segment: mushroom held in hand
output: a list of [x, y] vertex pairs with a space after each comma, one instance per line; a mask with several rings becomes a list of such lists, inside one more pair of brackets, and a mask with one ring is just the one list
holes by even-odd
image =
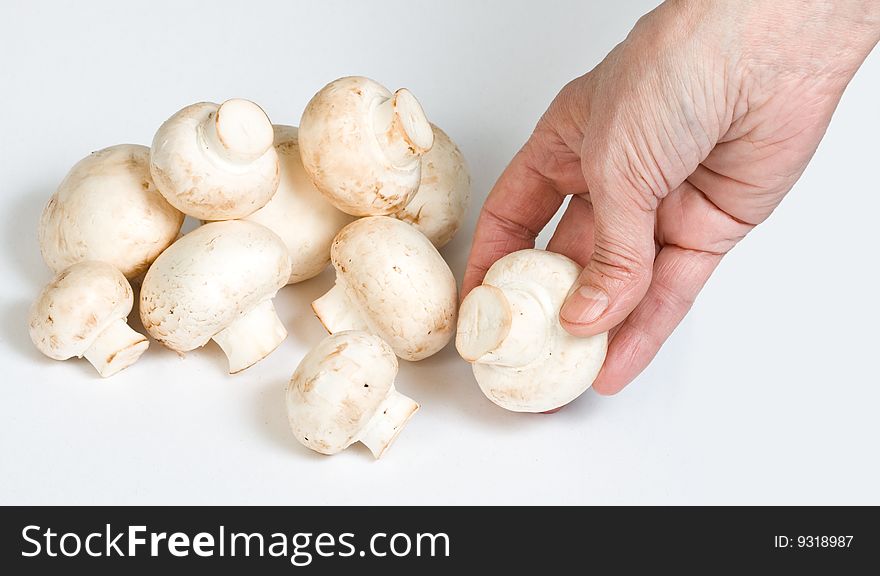
[[275, 147], [280, 160], [281, 177], [278, 189], [269, 202], [246, 219], [263, 225], [275, 232], [287, 246], [291, 264], [291, 272], [288, 283], [298, 282], [314, 277], [327, 267], [330, 261], [330, 247], [333, 239], [340, 229], [352, 221], [353, 217], [335, 208], [314, 186], [302, 165], [297, 137], [297, 127], [275, 125]]
[[398, 368], [398, 363], [393, 351], [381, 338], [362, 331], [346, 331], [328, 336], [304, 357], [291, 378], [287, 391], [286, 400], [289, 421], [294, 435], [301, 443], [315, 451], [328, 455], [338, 453], [357, 441], [364, 443], [376, 458], [380, 458], [394, 441], [410, 418], [420, 408], [417, 403], [395, 390], [394, 381]]
[[108, 377], [133, 364], [148, 347], [147, 338], [127, 326], [127, 317], [133, 306], [133, 295], [131, 287], [122, 273], [108, 263], [94, 261], [83, 261], [74, 264], [57, 275], [42, 292], [31, 308], [29, 330], [32, 341], [42, 353], [56, 360], [66, 360], [72, 357], [85, 357], [97, 370], [102, 377]]
[[168, 203], [154, 186], [149, 167], [149, 148], [139, 145], [123, 144], [100, 150], [79, 161], [69, 172], [49, 201], [40, 218], [39, 239], [42, 256], [49, 268], [58, 273], [75, 263], [86, 260], [103, 261], [113, 266], [130, 279], [144, 272], [160, 253], [175, 240], [185, 216]]
[[433, 125], [434, 143], [432, 147], [422, 158], [421, 179], [419, 187], [414, 197], [406, 207], [392, 216], [411, 224], [428, 237], [436, 248], [440, 248], [449, 242], [460, 227], [470, 197], [470, 175], [462, 153], [452, 140], [439, 128]]
[[266, 204], [277, 189], [279, 178], [279, 162], [273, 144], [273, 131], [271, 123], [263, 110], [251, 101], [233, 98], [219, 105], [212, 103], [197, 103], [182, 109], [161, 125], [153, 140], [151, 151], [151, 173], [160, 191], [171, 204], [184, 213], [202, 220], [225, 220], [245, 217]]
[[290, 271], [286, 247], [278, 236], [263, 226], [248, 221], [234, 220], [206, 224], [184, 236], [162, 253], [147, 272], [140, 293], [140, 317], [151, 336], [173, 350], [183, 353], [202, 346], [212, 339], [220, 345], [229, 360], [229, 373], [236, 373], [256, 363], [276, 348], [288, 334], [276, 315], [272, 300], [278, 290], [286, 284]]
[[522, 250], [505, 256], [492, 265], [486, 275], [482, 285], [471, 291], [462, 303], [459, 313], [456, 347], [463, 358], [473, 363], [473, 371], [480, 388], [489, 399], [507, 410], [523, 412], [543, 412], [558, 408], [572, 401], [589, 388], [603, 364], [607, 348], [607, 332], [588, 338], [574, 337], [564, 330], [558, 319], [561, 306], [581, 271], [581, 267], [565, 256], [539, 250]]
[[453, 333], [456, 318], [457, 296], [455, 280], [447, 264], [427, 238], [412, 226], [395, 219], [381, 216], [359, 219], [342, 229], [333, 241], [331, 261], [337, 273], [336, 284], [330, 291], [312, 304], [313, 310], [330, 333], [353, 329], [370, 331], [385, 340], [399, 357], [408, 360], [420, 360], [437, 352], [447, 344]]
[[299, 137], [303, 163], [316, 187], [340, 210], [356, 216], [393, 214], [407, 205], [419, 187], [421, 156], [431, 148], [434, 139], [431, 127], [419, 103], [407, 89], [401, 89], [393, 94], [377, 82], [363, 77], [345, 77], [332, 82], [319, 91], [307, 105], [300, 122]]

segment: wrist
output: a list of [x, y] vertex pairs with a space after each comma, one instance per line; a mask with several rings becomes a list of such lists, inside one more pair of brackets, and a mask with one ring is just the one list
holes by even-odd
[[734, 10], [741, 39], [742, 53], [746, 60], [758, 66], [767, 66], [773, 69], [780, 67], [793, 74], [851, 77], [880, 38], [880, 3], [875, 0], [860, 0], [837, 2], [829, 0], [751, 0], [739, 3], [722, 3], [724, 9]]

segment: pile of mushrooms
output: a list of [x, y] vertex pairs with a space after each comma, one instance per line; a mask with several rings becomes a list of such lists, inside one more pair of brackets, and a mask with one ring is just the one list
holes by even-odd
[[[311, 306], [329, 334], [302, 358], [287, 386], [286, 403], [292, 434], [306, 446], [327, 455], [361, 441], [379, 459], [420, 406], [394, 388], [399, 359], [416, 362], [437, 353], [450, 342], [458, 325], [457, 348], [473, 364], [477, 380], [489, 399], [511, 410], [542, 411], [567, 403], [590, 385], [604, 357], [605, 337], [579, 342], [559, 331], [555, 314], [576, 273], [576, 265], [537, 251], [512, 255], [491, 269], [484, 284], [467, 297], [459, 315], [456, 281], [438, 249], [450, 241], [461, 225], [470, 195], [470, 175], [460, 150], [442, 130], [430, 123], [416, 97], [405, 88], [392, 92], [367, 77], [346, 77], [331, 82], [311, 98], [297, 127], [273, 124], [258, 104], [242, 99], [191, 104], [174, 114], [159, 127], [150, 147], [123, 143], [93, 153], [73, 166], [45, 207], [39, 226], [40, 250], [47, 265], [56, 275], [32, 305], [29, 334], [39, 351], [56, 360], [84, 357], [106, 378], [135, 363], [153, 340], [183, 355], [214, 341], [227, 356], [229, 374], [239, 373], [264, 359], [287, 337], [287, 330], [276, 314], [273, 299], [284, 297], [283, 287], [317, 277], [331, 262], [336, 272], [336, 284]], [[127, 321], [135, 302], [146, 336], [130, 327]], [[528, 269], [547, 265], [547, 285], [530, 288], [516, 278], [543, 283], [544, 271], [528, 274]], [[180, 232], [187, 215], [200, 225], [182, 237]], [[555, 352], [562, 363], [555, 369], [548, 357]]]

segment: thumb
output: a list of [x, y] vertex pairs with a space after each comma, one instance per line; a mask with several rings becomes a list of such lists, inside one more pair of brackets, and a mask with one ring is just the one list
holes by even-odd
[[640, 192], [621, 186], [617, 190], [605, 185], [606, 178], [591, 178], [587, 174], [594, 216], [594, 249], [591, 257], [572, 289], [560, 312], [560, 321], [567, 331], [576, 336], [590, 336], [607, 331], [621, 323], [644, 297], [650, 285], [655, 252], [654, 235], [654, 203], [643, 199]]

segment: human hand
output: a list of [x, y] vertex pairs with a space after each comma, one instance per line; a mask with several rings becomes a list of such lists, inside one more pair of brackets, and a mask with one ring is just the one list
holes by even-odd
[[534, 246], [535, 238], [569, 195], [573, 196], [546, 249], [569, 256], [585, 268], [560, 314], [562, 325], [574, 335], [587, 336], [610, 330], [612, 337], [604, 367], [592, 386], [601, 394], [617, 393], [645, 368], [686, 313], [722, 257], [755, 226], [765, 220], [800, 176], [819, 144], [845, 87], [880, 36], [880, 2], [759, 1], [719, 3], [694, 0], [665, 3], [641, 19], [624, 42], [617, 46], [596, 68], [564, 87], [494, 186], [480, 214], [462, 290], [462, 297], [477, 285], [493, 262], [510, 252]]

